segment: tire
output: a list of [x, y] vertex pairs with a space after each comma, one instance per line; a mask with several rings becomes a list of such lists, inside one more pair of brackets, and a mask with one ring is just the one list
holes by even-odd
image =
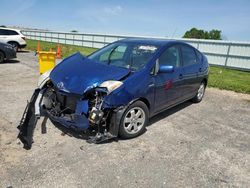
[[132, 138], [136, 137], [140, 135], [144, 132], [146, 127], [148, 123], [149, 116], [149, 112], [148, 108], [145, 103], [144, 103], [141, 101], [137, 101], [133, 103], [126, 109], [126, 110], [123, 115], [119, 126], [119, 136], [122, 138], [129, 139], [127, 138]]
[[17, 53], [19, 46], [20, 45], [16, 42], [9, 42], [9, 44], [13, 46], [14, 49]]
[[4, 63], [3, 62], [5, 58], [5, 54], [1, 51], [0, 52], [0, 63]]
[[199, 87], [196, 95], [192, 100], [192, 102], [197, 103], [201, 102], [203, 98], [205, 93], [206, 85], [204, 81], [202, 81]]

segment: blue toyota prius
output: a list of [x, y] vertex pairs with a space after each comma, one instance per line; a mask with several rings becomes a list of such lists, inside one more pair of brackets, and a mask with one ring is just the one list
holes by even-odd
[[84, 133], [90, 133], [88, 141], [96, 143], [119, 136], [123, 138], [133, 138], [143, 133], [148, 123], [149, 118], [162, 111], [189, 100], [197, 103], [202, 100], [208, 80], [209, 65], [206, 57], [199, 51], [193, 47], [183, 42], [171, 40], [149, 39], [134, 39], [121, 40], [110, 44], [95, 52], [87, 57], [77, 53], [66, 58], [53, 69], [40, 76], [38, 86], [33, 95], [25, 110], [19, 126], [18, 127], [20, 131], [18, 136], [23, 143], [25, 148], [30, 149], [32, 144], [33, 131], [36, 125], [37, 119], [43, 116], [50, 119], [55, 124], [59, 124], [67, 128], [71, 128]]

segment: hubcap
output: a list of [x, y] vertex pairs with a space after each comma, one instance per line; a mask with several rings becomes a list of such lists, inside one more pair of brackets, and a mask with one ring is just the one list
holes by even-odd
[[200, 101], [202, 98], [204, 94], [205, 88], [205, 87], [204, 83], [202, 83], [199, 88], [198, 91], [197, 97]]
[[138, 107], [135, 107], [131, 109], [126, 113], [123, 124], [124, 128], [125, 131], [129, 134], [134, 134], [139, 132], [142, 128], [145, 122], [145, 113], [142, 108]]

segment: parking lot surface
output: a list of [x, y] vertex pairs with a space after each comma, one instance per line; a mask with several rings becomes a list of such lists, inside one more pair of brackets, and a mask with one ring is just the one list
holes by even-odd
[[24, 150], [21, 143], [16, 138], [18, 132], [16, 128], [26, 105], [36, 85], [39, 76], [37, 58], [32, 52], [18, 52], [18, 59], [0, 64], [0, 148], [0, 187], [132, 187], [250, 187], [250, 96], [211, 88], [207, 89], [204, 100], [199, 105], [188, 102], [166, 111], [152, 118], [146, 132], [139, 137], [129, 140], [122, 140], [118, 139], [108, 143], [95, 145], [86, 143], [84, 139], [63, 133], [48, 120], [47, 127], [47, 134], [41, 134], [41, 120], [38, 122], [34, 137], [34, 143], [31, 150]]

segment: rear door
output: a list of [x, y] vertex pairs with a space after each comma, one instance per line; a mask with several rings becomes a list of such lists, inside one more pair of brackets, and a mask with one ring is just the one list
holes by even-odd
[[199, 84], [198, 74], [200, 70], [201, 66], [199, 60], [198, 62], [195, 50], [195, 49], [187, 45], [181, 45], [181, 50], [183, 66], [183, 98], [188, 98], [193, 97], [196, 93], [200, 83]]
[[0, 42], [6, 43], [7, 42], [8, 32], [8, 31], [4, 29], [0, 29]]
[[182, 71], [181, 63], [180, 50], [178, 46], [172, 46], [168, 48], [160, 55], [156, 63], [158, 67], [162, 65], [170, 65], [174, 66], [174, 71], [170, 73], [158, 73], [154, 76], [155, 80], [155, 112], [160, 111], [164, 109], [181, 101], [182, 93]]
[[19, 33], [13, 30], [7, 30], [7, 36], [8, 34], [7, 38], [8, 36], [8, 41], [14, 41], [20, 43], [20, 41], [19, 41], [21, 38], [22, 37], [18, 34]]

